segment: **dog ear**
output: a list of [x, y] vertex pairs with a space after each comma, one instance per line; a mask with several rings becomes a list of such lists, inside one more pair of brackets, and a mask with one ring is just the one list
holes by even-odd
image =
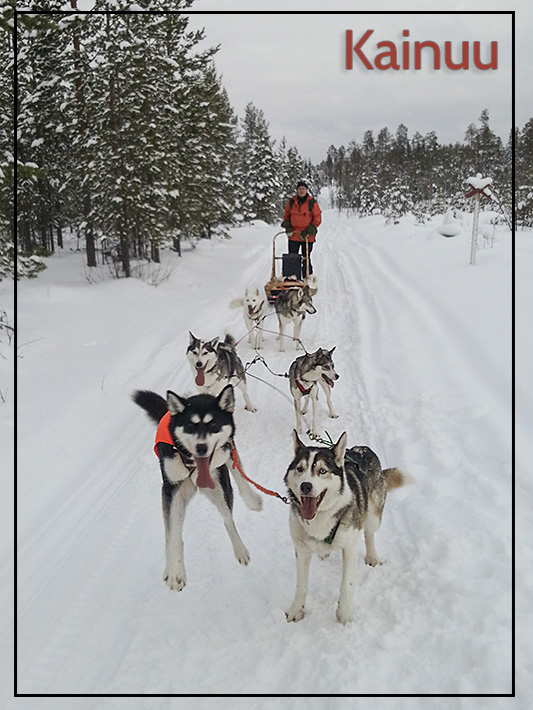
[[334, 447], [335, 463], [339, 468], [343, 468], [347, 444], [347, 434], [345, 431], [340, 437]]
[[189, 330], [190, 341], [190, 345], [191, 345], [196, 341], [198, 340]]
[[182, 412], [185, 408], [186, 404], [186, 400], [185, 400], [178, 395], [169, 390], [167, 393], [167, 407], [172, 416]]
[[210, 343], [213, 349], [216, 350], [219, 341], [219, 337], [217, 335], [217, 337], [213, 339]]
[[335, 350], [336, 348], [336, 347], [335, 345], [332, 349], [332, 350], [329, 351], [329, 355], [331, 356]]
[[299, 438], [297, 431], [293, 428], [293, 437], [294, 447], [295, 453], [298, 453], [302, 448], [306, 448], [305, 446]]
[[224, 411], [230, 413], [234, 413], [235, 400], [233, 387], [231, 385], [227, 385], [222, 391], [218, 397], [218, 403], [220, 408]]

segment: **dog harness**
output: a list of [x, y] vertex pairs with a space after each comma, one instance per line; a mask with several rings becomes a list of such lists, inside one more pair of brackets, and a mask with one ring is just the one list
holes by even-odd
[[156, 433], [155, 443], [154, 450], [155, 454], [159, 457], [158, 448], [158, 443], [166, 443], [172, 445], [174, 448], [174, 443], [171, 436], [169, 427], [170, 423], [171, 413], [167, 412], [161, 419], [158, 426]]
[[341, 519], [339, 519], [335, 526], [332, 529], [329, 534], [324, 540], [323, 542], [327, 544], [332, 544], [336, 534], [341, 522]]
[[308, 395], [311, 391], [312, 390], [315, 383], [312, 383], [310, 387], [306, 389], [302, 384], [300, 381], [300, 369], [298, 369], [296, 380], [296, 384], [298, 388], [303, 395]]

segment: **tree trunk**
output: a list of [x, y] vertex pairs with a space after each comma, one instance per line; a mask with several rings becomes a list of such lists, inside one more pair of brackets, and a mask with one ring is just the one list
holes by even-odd
[[[85, 146], [86, 123], [85, 120], [85, 102], [84, 87], [82, 78], [80, 34], [78, 22], [74, 22], [72, 26], [75, 63], [77, 67], [75, 82], [77, 111], [78, 117], [78, 128], [81, 140], [81, 145]], [[94, 230], [91, 218], [92, 204], [89, 184], [86, 182], [84, 186], [83, 203], [83, 210], [84, 220], [86, 224], [85, 232], [87, 265], [90, 267], [97, 267], [95, 242], [94, 237]], [[82, 146], [81, 160], [83, 165], [86, 165], [85, 152], [85, 148]], [[77, 9], [77, 0], [70, 0], [72, 9]]]

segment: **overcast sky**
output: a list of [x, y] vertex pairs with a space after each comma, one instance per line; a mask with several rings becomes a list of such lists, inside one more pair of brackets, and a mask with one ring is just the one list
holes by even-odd
[[[214, 61], [234, 108], [241, 117], [248, 102], [263, 110], [273, 138], [279, 141], [283, 136], [304, 156], [316, 161], [323, 159], [330, 145], [346, 145], [352, 140], [361, 141], [366, 130], [377, 132], [386, 125], [393, 134], [401, 123], [407, 126], [410, 138], [417, 131], [423, 135], [434, 130], [440, 142], [462, 141], [468, 125], [478, 119], [483, 109], [489, 110], [491, 128], [506, 141], [512, 124], [512, 24], [510, 15], [437, 13], [431, 14], [323, 14], [308, 12], [293, 15], [281, 14], [205, 14], [191, 15], [191, 27], [204, 27], [209, 45], [222, 45]], [[452, 43], [452, 60], [459, 62], [463, 42], [469, 42], [471, 69], [452, 71], [442, 63], [440, 71], [433, 68], [432, 51], [424, 50], [421, 70], [369, 70], [354, 56], [354, 68], [347, 71], [345, 58], [346, 32], [350, 28], [355, 44], [369, 28], [375, 30], [362, 49], [371, 62], [381, 50], [375, 45], [382, 41], [393, 42], [398, 49], [398, 61], [402, 63], [402, 42], [410, 41], [411, 61], [414, 42], [432, 40], [443, 48], [445, 40]], [[472, 59], [474, 41], [481, 42], [481, 62], [490, 63], [492, 42], [498, 42], [498, 70], [475, 69]], [[208, 8], [216, 3], [204, 0], [194, 6]], [[238, 8], [253, 5], [234, 1], [227, 6]]]
[[[197, 0], [191, 7], [190, 28], [205, 28], [207, 46], [221, 45], [215, 63], [234, 110], [242, 118], [246, 104], [251, 102], [264, 112], [272, 137], [278, 142], [285, 136], [288, 144], [297, 147], [301, 155], [316, 162], [324, 158], [329, 145], [347, 145], [352, 139], [360, 143], [366, 130], [373, 130], [375, 135], [385, 126], [394, 134], [400, 123], [407, 126], [410, 135], [435, 131], [440, 143], [462, 141], [468, 126], [477, 121], [483, 109], [488, 109], [491, 128], [506, 142], [512, 125], [512, 20], [510, 14], [497, 14], [498, 11], [516, 10], [516, 125], [521, 128], [533, 115], [533, 42], [530, 36], [533, 25], [533, 0], [440, 0], [438, 13], [433, 0], [410, 0], [406, 4], [393, 0], [250, 0]], [[382, 41], [394, 42], [401, 60], [402, 43], [409, 40], [411, 52], [415, 41], [434, 41], [442, 48], [445, 42], [452, 42], [452, 60], [459, 62], [462, 42], [469, 42], [470, 70], [451, 71], [442, 63], [441, 70], [434, 70], [430, 50], [424, 50], [422, 69], [368, 71], [354, 55], [354, 69], [346, 70], [345, 37], [348, 29], [353, 31], [354, 44], [369, 29], [375, 30], [362, 49], [371, 61], [381, 50], [375, 45]], [[472, 54], [475, 40], [481, 43], [481, 62], [490, 62], [492, 41], [498, 44], [498, 70], [482, 71], [473, 67]], [[89, 0], [79, 0], [79, 8], [93, 5]], [[409, 8], [410, 14], [402, 13], [402, 6]]]

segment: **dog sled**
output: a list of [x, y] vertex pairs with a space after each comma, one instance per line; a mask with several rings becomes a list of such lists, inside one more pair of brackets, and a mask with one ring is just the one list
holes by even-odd
[[300, 254], [283, 254], [278, 256], [276, 252], [276, 239], [281, 235], [286, 235], [286, 231], [280, 231], [274, 235], [272, 245], [272, 264], [270, 280], [265, 285], [265, 291], [267, 298], [270, 303], [274, 303], [281, 292], [288, 290], [301, 288], [308, 284], [309, 274], [309, 266], [308, 243], [306, 238], [306, 252], [305, 257]]

